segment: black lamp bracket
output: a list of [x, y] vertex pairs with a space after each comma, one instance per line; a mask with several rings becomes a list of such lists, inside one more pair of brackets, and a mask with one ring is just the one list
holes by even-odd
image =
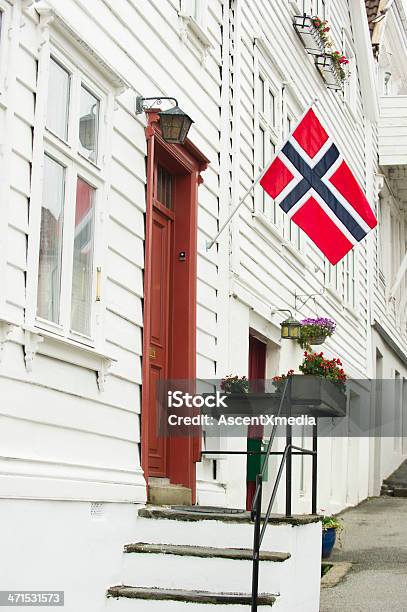
[[[162, 97], [158, 96], [152, 97], [147, 97], [137, 96], [136, 99], [136, 111], [135, 109], [136, 114], [141, 114], [146, 110], [152, 108], [156, 106], [160, 106], [164, 100], [166, 100], [174, 102], [174, 106], [178, 106], [178, 100], [172, 97]], [[147, 101], [151, 101], [151, 104], [143, 104]]]
[[297, 294], [295, 291], [294, 295], [295, 301], [294, 310], [297, 311], [297, 302], [299, 301], [300, 303], [299, 308], [303, 307], [310, 299], [314, 298], [314, 302], [316, 297], [324, 295], [325, 291], [325, 288], [322, 292], [310, 294]]
[[288, 309], [272, 309], [271, 311], [271, 315], [273, 315], [277, 313], [278, 312], [282, 312], [289, 313], [289, 315], [292, 319], [292, 311]]

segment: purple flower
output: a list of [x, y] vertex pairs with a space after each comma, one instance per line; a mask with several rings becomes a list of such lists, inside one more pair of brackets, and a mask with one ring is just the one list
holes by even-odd
[[301, 321], [302, 326], [316, 326], [325, 328], [329, 333], [333, 334], [336, 328], [336, 323], [332, 319], [325, 317], [320, 317], [316, 318], [306, 318]]

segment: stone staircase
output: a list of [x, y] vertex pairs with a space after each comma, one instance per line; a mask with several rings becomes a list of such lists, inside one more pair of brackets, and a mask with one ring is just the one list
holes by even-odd
[[[248, 512], [208, 508], [164, 507], [148, 506], [138, 511], [138, 541], [124, 546], [121, 580], [122, 584], [109, 587], [107, 592], [106, 609], [111, 611], [166, 612], [189, 610], [203, 612], [244, 612], [251, 605], [251, 581], [253, 526]], [[272, 515], [266, 533], [261, 552], [259, 587], [259, 612], [272, 609], [278, 612], [319, 612], [319, 603], [321, 552], [321, 525], [317, 516], [300, 515], [288, 519], [282, 516]]]
[[407, 497], [407, 459], [387, 478], [383, 482], [381, 489], [381, 495], [389, 496], [402, 497]]

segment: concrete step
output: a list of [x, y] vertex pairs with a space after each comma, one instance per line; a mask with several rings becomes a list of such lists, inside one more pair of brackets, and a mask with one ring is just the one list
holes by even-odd
[[[139, 542], [125, 545], [124, 552], [129, 553], [159, 553], [193, 557], [214, 558], [212, 557], [232, 559], [252, 560], [252, 549], [234, 548], [228, 548], [224, 549], [213, 547], [203, 547], [186, 545], [182, 546], [178, 545], [154, 544]], [[290, 554], [288, 553], [265, 551], [260, 551], [260, 560], [265, 561], [283, 562], [290, 558]]]
[[[262, 562], [260, 570], [261, 591], [281, 594], [273, 608], [279, 612], [317, 612], [319, 599], [321, 552], [321, 527], [320, 516], [302, 515], [289, 518], [273, 514], [266, 531], [262, 546], [262, 551], [277, 551], [291, 554], [290, 558], [283, 562]], [[220, 511], [201, 507], [197, 513], [195, 508], [168, 508], [148, 506], [139, 510], [135, 538], [158, 546], [167, 545], [202, 547], [224, 549], [232, 548], [252, 549], [254, 527], [247, 512]], [[213, 565], [217, 562], [232, 564], [246, 564], [246, 568], [238, 568], [241, 580], [236, 590], [250, 592], [251, 563], [247, 560], [215, 559], [203, 558], [198, 560], [200, 565], [207, 560]], [[176, 575], [186, 582], [174, 584], [177, 589], [182, 585], [197, 588], [197, 583], [187, 582], [186, 576], [191, 573], [181, 568], [181, 562], [175, 566], [177, 555], [162, 554], [168, 560], [164, 569], [164, 559], [159, 559], [163, 564], [160, 574], [165, 576], [162, 585], [168, 584], [166, 575], [176, 566]], [[128, 567], [129, 560], [125, 559], [126, 580], [122, 579], [124, 583], [145, 586], [135, 578], [135, 572], [145, 560], [130, 561], [131, 564], [136, 563], [137, 567]], [[226, 590], [225, 584], [219, 581], [219, 573], [225, 578], [225, 573], [220, 567], [217, 573], [210, 575], [214, 582], [200, 589], [209, 591]], [[139, 553], [134, 554], [136, 558], [147, 554], [152, 555], [149, 564], [157, 563], [157, 555], [162, 553]], [[270, 566], [270, 579], [263, 569], [266, 564]], [[233, 570], [228, 569], [227, 574], [233, 574]], [[123, 557], [132, 557], [126, 553]]]
[[[194, 512], [169, 508], [161, 508], [148, 506], [138, 511], [139, 517], [137, 523], [139, 527], [140, 540], [146, 541], [150, 543], [204, 546], [219, 548], [246, 548], [251, 549], [253, 545], [253, 524], [250, 519], [250, 514], [246, 512], [229, 514], [222, 513]], [[292, 549], [296, 546], [297, 526], [306, 537], [307, 532], [321, 531], [320, 518], [311, 515], [297, 516], [288, 519], [279, 515], [272, 515], [266, 531], [262, 549], [292, 553]]]
[[177, 505], [192, 506], [192, 489], [179, 485], [175, 485], [165, 481], [169, 479], [160, 479], [149, 479], [148, 494], [148, 499], [149, 503], [159, 506], [166, 506]]
[[[122, 579], [124, 584], [141, 585], [145, 587], [159, 587], [163, 589], [179, 589], [195, 591], [236, 592], [242, 591], [250, 592], [252, 569], [252, 549], [217, 548], [213, 547], [138, 543], [126, 545]], [[291, 558], [288, 553], [261, 551], [260, 591], [278, 593], [284, 582], [284, 564]]]
[[[407, 496], [405, 492], [407, 489], [407, 460], [405, 460], [388, 478], [384, 479], [382, 487], [382, 494], [390, 494], [385, 491], [394, 491], [394, 496], [398, 496], [403, 497]], [[397, 488], [398, 494], [395, 493]]]
[[[188, 606], [188, 610], [201, 610], [205, 612], [244, 612], [251, 603], [251, 597], [249, 593], [218, 592], [175, 589], [168, 589], [122, 586], [115, 586], [108, 589], [108, 597], [113, 601], [126, 601], [126, 608], [119, 609], [137, 610], [137, 612], [162, 612], [182, 610]], [[269, 610], [276, 600], [275, 596], [267, 594], [260, 594], [258, 599], [259, 607], [259, 612]], [[110, 603], [112, 610], [116, 609]], [[133, 604], [131, 608], [130, 602]]]

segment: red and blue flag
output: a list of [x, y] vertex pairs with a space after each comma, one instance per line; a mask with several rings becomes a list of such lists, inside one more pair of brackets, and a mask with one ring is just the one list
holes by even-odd
[[361, 187], [338, 149], [311, 107], [292, 133], [260, 180], [261, 186], [276, 202], [280, 207], [313, 241], [333, 265], [337, 263], [376, 226], [377, 221]]

